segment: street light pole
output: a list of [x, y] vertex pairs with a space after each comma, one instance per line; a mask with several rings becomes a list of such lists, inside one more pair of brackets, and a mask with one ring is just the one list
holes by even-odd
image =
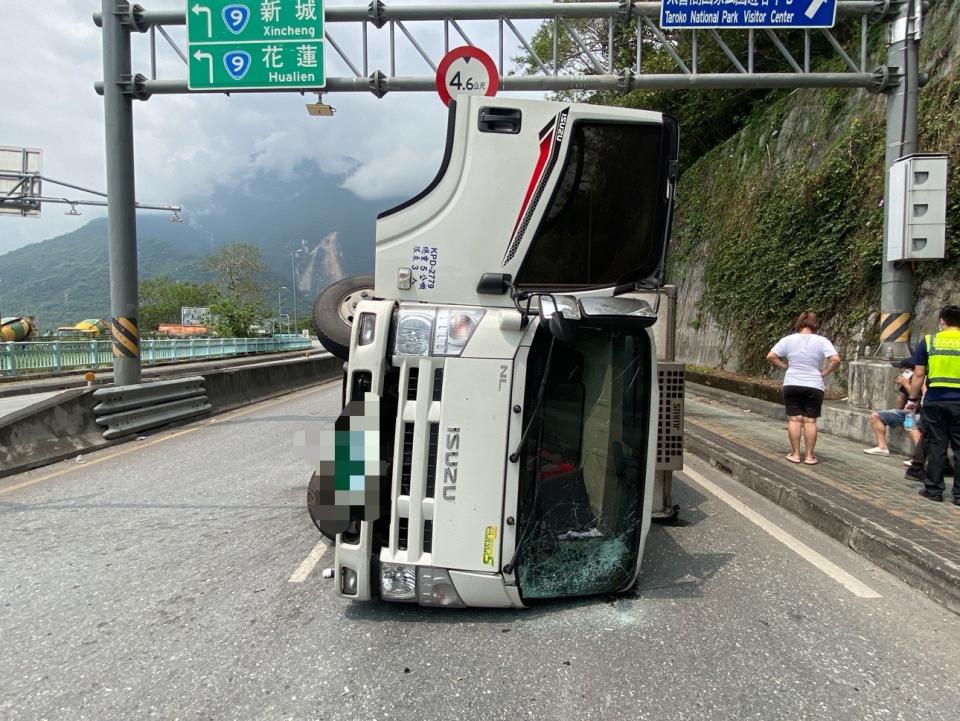
[[297, 295], [298, 285], [296, 273], [295, 260], [301, 253], [305, 252], [304, 247], [305, 241], [301, 238], [301, 248], [291, 252], [291, 266], [293, 293], [293, 308], [294, 328], [299, 333], [297, 302]]
[[297, 327], [297, 282], [295, 265], [295, 261], [298, 251], [293, 251], [291, 254], [291, 268], [292, 276], [293, 298], [293, 306], [294, 328], [296, 331]]
[[287, 286], [283, 286], [278, 289], [278, 323], [282, 322], [282, 291], [287, 289]]

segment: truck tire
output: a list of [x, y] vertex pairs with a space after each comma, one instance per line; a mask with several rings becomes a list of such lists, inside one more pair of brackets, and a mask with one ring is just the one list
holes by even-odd
[[313, 308], [313, 319], [318, 338], [325, 349], [342, 360], [348, 359], [354, 312], [358, 301], [373, 298], [374, 275], [359, 275], [346, 278], [327, 287], [315, 300]]

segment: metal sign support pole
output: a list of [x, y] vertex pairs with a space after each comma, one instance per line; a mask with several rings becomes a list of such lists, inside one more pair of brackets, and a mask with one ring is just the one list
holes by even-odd
[[294, 331], [299, 333], [298, 326], [297, 298], [298, 282], [296, 271], [295, 260], [297, 255], [297, 251], [293, 251], [291, 255], [292, 286], [293, 300]]
[[912, 24], [913, 5], [920, 0], [902, 3], [897, 17], [889, 26], [890, 37], [887, 52], [887, 66], [899, 76], [899, 82], [887, 91], [884, 211], [884, 240], [881, 293], [881, 336], [880, 355], [885, 358], [902, 358], [911, 355], [909, 344], [913, 312], [913, 274], [909, 261], [889, 261], [890, 215], [891, 205], [904, 200], [890, 197], [889, 169], [898, 158], [917, 152], [918, 50]]
[[134, 171], [133, 98], [124, 91], [131, 81], [131, 37], [126, 21], [129, 16], [129, 4], [123, 0], [102, 0], [102, 17], [106, 168], [109, 257], [111, 292], [111, 326], [114, 362], [114, 383], [118, 385], [137, 384], [141, 379], [140, 341], [137, 322], [138, 312], [138, 277]]

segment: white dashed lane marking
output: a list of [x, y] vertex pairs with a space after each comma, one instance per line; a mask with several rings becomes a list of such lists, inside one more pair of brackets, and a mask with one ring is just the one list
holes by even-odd
[[325, 539], [321, 539], [301, 563], [287, 581], [291, 583], [301, 583], [308, 577], [331, 544]]

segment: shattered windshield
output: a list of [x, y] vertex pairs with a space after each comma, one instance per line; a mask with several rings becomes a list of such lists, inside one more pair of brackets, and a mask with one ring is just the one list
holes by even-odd
[[530, 356], [525, 405], [531, 415], [523, 423], [531, 425], [523, 447], [518, 546], [515, 554], [519, 587], [524, 598], [531, 599], [586, 595], [621, 590], [631, 579], [636, 568], [642, 508], [650, 380], [648, 336], [579, 329], [574, 343], [557, 342], [547, 333], [539, 335]]

